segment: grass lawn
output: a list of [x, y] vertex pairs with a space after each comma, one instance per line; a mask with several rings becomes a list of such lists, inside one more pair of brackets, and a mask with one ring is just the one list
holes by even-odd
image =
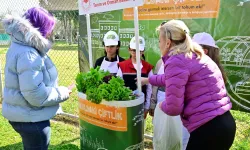
[[[51, 136], [51, 141], [49, 149], [52, 150], [79, 150], [80, 148], [80, 139], [79, 128], [74, 126], [65, 124], [60, 122], [51, 122], [52, 133]], [[3, 118], [2, 113], [0, 113], [0, 132], [1, 130], [0, 139], [0, 150], [22, 150], [22, 142], [20, 136], [14, 130], [11, 126], [7, 121], [7, 120]]]
[[[54, 150], [79, 150], [80, 148], [80, 139], [79, 128], [75, 126], [58, 122], [53, 122], [52, 120], [51, 125], [52, 130], [51, 143], [49, 149]], [[241, 112], [236, 111], [232, 111], [237, 123], [237, 131], [235, 140], [233, 145], [230, 150], [249, 150], [250, 144], [250, 118], [249, 114]], [[1, 131], [0, 138], [0, 150], [22, 150], [22, 145], [20, 136], [15, 132], [9, 124], [6, 119], [5, 120], [0, 112], [0, 127]], [[147, 128], [148, 132], [153, 130], [152, 129], [151, 118], [148, 118], [147, 123]], [[152, 142], [147, 140], [146, 142], [145, 140], [145, 146], [146, 144], [148, 150], [152, 150]]]
[[236, 138], [235, 138], [233, 146], [230, 148], [233, 150], [249, 150], [250, 148], [250, 114], [248, 113], [241, 112], [237, 111], [232, 111], [232, 113], [236, 121], [237, 130], [236, 133]]

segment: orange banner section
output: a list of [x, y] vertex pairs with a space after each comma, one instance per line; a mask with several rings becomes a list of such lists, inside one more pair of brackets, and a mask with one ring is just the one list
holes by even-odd
[[109, 106], [101, 104], [96, 104], [84, 99], [79, 99], [79, 109], [80, 119], [81, 119], [94, 125], [108, 129], [116, 131], [127, 131], [127, 108], [125, 107], [117, 107]]
[[[144, 5], [139, 7], [138, 10], [139, 16], [139, 20], [162, 20], [175, 19], [196, 18], [217, 18], [219, 12], [220, 4], [220, 0], [144, 0]], [[123, 9], [123, 20], [133, 20], [134, 18], [133, 8]]]

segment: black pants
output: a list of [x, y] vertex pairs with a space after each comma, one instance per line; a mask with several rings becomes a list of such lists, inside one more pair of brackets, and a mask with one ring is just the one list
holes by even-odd
[[187, 148], [186, 150], [229, 150], [234, 140], [236, 130], [236, 126], [235, 121], [230, 112], [229, 111], [221, 115], [216, 117], [210, 121], [198, 128], [192, 132], [191, 131], [190, 137]]

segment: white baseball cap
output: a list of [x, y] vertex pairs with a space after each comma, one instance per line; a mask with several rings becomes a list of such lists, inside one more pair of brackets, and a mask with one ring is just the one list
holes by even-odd
[[[139, 36], [139, 49], [140, 51], [144, 51], [145, 49], [145, 41], [143, 37]], [[132, 49], [136, 49], [136, 42], [135, 37], [133, 37], [130, 42], [130, 48]]]
[[193, 36], [193, 41], [197, 43], [197, 44], [210, 46], [213, 47], [218, 48], [218, 46], [217, 46], [215, 41], [211, 35], [207, 33], [203, 32], [202, 33], [198, 33]]
[[108, 31], [104, 36], [103, 41], [105, 46], [117, 46], [118, 45], [119, 37], [116, 32], [112, 31]]

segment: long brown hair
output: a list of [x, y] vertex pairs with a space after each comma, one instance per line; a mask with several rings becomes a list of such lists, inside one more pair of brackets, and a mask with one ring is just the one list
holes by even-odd
[[217, 65], [219, 68], [221, 72], [225, 83], [227, 82], [227, 79], [226, 74], [222, 65], [221, 64], [220, 59], [219, 48], [212, 47], [207, 45], [201, 45], [203, 49], [207, 49], [208, 53], [207, 54]]

